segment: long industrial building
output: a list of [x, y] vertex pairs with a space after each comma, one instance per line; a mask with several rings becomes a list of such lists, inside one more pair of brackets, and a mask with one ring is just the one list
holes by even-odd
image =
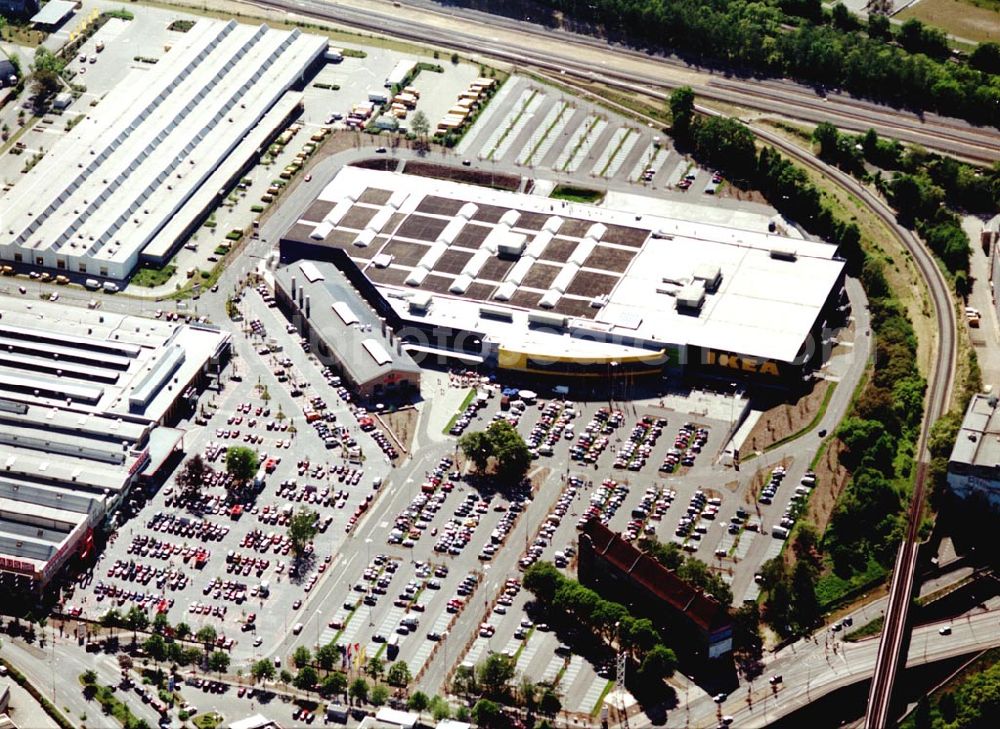
[[821, 363], [824, 328], [845, 322], [849, 311], [844, 284], [845, 265], [831, 245], [758, 231], [617, 210], [391, 172], [345, 167], [285, 232], [279, 246], [283, 264], [302, 259], [326, 260], [336, 264], [399, 334], [415, 356], [435, 356], [536, 373], [606, 374], [611, 366], [623, 371], [654, 371], [673, 366], [732, 375], [799, 378]]
[[[327, 49], [327, 39], [318, 36], [201, 18], [151, 69], [134, 69], [77, 125], [49, 149], [43, 159], [14, 186], [0, 214], [0, 260], [115, 280], [125, 279], [132, 273], [145, 249], [156, 241], [155, 260], [166, 260], [182, 237], [217, 200], [220, 186], [214, 183], [207, 196], [197, 194], [221, 168], [235, 178], [271, 136], [286, 121], [297, 101], [292, 89]], [[171, 240], [155, 240], [169, 226]], [[197, 197], [200, 205], [186, 204]], [[178, 226], [177, 216], [187, 216]]]
[[228, 356], [230, 335], [210, 327], [187, 325], [66, 306], [51, 302], [2, 297], [0, 307], [0, 587], [41, 590], [73, 555], [86, 554], [92, 546], [94, 530], [107, 521], [137, 483], [152, 479], [183, 440], [184, 432], [169, 425], [191, 412], [199, 389], [217, 377]]

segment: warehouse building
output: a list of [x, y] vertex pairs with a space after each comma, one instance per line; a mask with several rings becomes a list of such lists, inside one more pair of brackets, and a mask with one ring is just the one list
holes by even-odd
[[581, 583], [595, 588], [603, 595], [625, 604], [641, 615], [654, 621], [668, 638], [671, 647], [699, 659], [715, 659], [731, 654], [734, 624], [726, 606], [683, 581], [674, 573], [593, 518], [587, 523], [579, 537], [578, 577]]
[[0, 587], [41, 590], [73, 555], [87, 555], [93, 545], [93, 530], [115, 520], [114, 512], [136, 485], [157, 480], [159, 470], [183, 444], [183, 431], [169, 426], [192, 411], [200, 388], [216, 380], [229, 355], [230, 335], [219, 330], [66, 306], [52, 302], [6, 297], [0, 299], [0, 530]]
[[78, 124], [54, 144], [41, 161], [16, 183], [0, 215], [0, 261], [116, 280], [128, 278], [144, 254], [152, 262], [165, 262], [202, 216], [219, 202], [220, 192], [243, 172], [301, 104], [301, 94], [288, 93], [324, 53], [328, 43], [322, 36], [202, 19], [154, 67], [133, 70]]
[[971, 399], [955, 442], [948, 464], [947, 481], [950, 489], [955, 496], [964, 501], [981, 502], [1000, 513], [1000, 418], [999, 399], [994, 395], [976, 394]]
[[338, 372], [346, 381], [348, 387], [363, 398], [406, 398], [419, 390], [421, 369], [404, 349], [402, 342], [333, 263], [302, 261], [278, 269], [275, 275], [275, 288], [277, 304], [310, 343], [311, 349], [323, 363]]
[[823, 363], [828, 328], [843, 324], [850, 314], [844, 284], [845, 265], [833, 246], [769, 233], [608, 209], [404, 174], [345, 167], [287, 230], [279, 246], [283, 263], [307, 258], [336, 264], [417, 354], [539, 374], [606, 375], [611, 366], [619, 372], [661, 372], [665, 367], [732, 377], [799, 380]]

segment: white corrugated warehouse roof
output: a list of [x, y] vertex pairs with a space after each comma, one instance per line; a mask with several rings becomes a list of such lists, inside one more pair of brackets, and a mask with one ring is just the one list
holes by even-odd
[[[14, 187], [1, 220], [4, 258], [10, 260], [14, 251], [23, 251], [29, 261], [41, 256], [46, 266], [55, 268], [57, 259], [65, 261], [67, 269], [77, 272], [79, 262], [105, 265], [112, 279], [129, 275], [140, 251], [171, 218], [326, 47], [326, 38], [289, 31], [202, 19], [151, 69], [133, 70]], [[100, 273], [96, 266], [86, 272]]]

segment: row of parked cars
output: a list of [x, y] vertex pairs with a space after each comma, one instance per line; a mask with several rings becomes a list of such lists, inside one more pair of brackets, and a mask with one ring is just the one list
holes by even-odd
[[688, 467], [693, 466], [697, 455], [707, 443], [709, 432], [707, 428], [689, 422], [684, 424], [679, 430], [674, 442], [674, 447], [668, 450], [663, 462], [659, 468], [660, 472], [672, 473], [680, 466]]
[[175, 514], [158, 511], [147, 522], [147, 528], [159, 532], [179, 536], [199, 539], [203, 541], [221, 541], [229, 531], [229, 527], [227, 526], [185, 516], [179, 516]]
[[664, 428], [667, 424], [667, 420], [663, 418], [655, 418], [647, 415], [637, 422], [631, 431], [628, 439], [617, 452], [613, 467], [617, 469], [627, 469], [633, 471], [639, 471], [644, 466]]

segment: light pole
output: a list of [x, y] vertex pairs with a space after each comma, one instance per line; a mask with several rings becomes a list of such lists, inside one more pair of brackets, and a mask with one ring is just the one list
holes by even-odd
[[[365, 539], [367, 562], [366, 566], [371, 564], [370, 551], [370, 546], [372, 541], [373, 540], [369, 537]], [[373, 613], [373, 607], [370, 601], [368, 605], [369, 609], [369, 627], [374, 626]]]

